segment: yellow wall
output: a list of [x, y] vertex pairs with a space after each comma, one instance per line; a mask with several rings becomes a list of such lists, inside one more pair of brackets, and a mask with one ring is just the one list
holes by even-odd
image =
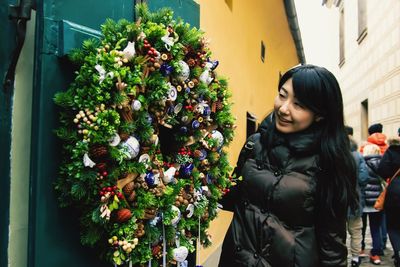
[[[237, 119], [237, 127], [235, 139], [230, 148], [230, 159], [233, 165], [236, 161], [237, 156], [245, 140], [246, 130], [246, 111], [250, 111], [256, 115], [259, 122], [271, 111], [274, 97], [276, 96], [279, 73], [299, 63], [297, 56], [293, 39], [290, 32], [282, 0], [253, 0], [249, 1], [229, 0], [198, 0], [200, 7], [200, 26], [210, 41], [210, 46], [213, 53], [213, 59], [219, 60], [220, 64], [217, 70], [218, 74], [228, 78], [230, 87], [233, 93], [233, 111]], [[266, 45], [266, 54], [264, 64], [261, 60], [261, 40]]]
[[[233, 92], [233, 111], [237, 119], [237, 126], [235, 138], [229, 149], [231, 165], [235, 164], [239, 152], [245, 141], [246, 133], [246, 112], [248, 111], [256, 115], [259, 123], [272, 110], [273, 100], [276, 96], [279, 72], [283, 73], [289, 68], [299, 63], [293, 39], [291, 35], [285, 12], [283, 1], [279, 0], [253, 0], [249, 1], [237, 0], [198, 0], [200, 7], [200, 28], [205, 31], [205, 35], [210, 41], [210, 46], [213, 53], [213, 59], [219, 60], [220, 64], [217, 69], [218, 74], [228, 78], [231, 91]], [[218, 260], [221, 244], [232, 215], [226, 212], [221, 212], [217, 219], [212, 222], [209, 232], [212, 236], [213, 246], [209, 248], [200, 250], [200, 260], [203, 266], [215, 266]], [[266, 46], [265, 62], [261, 62], [261, 40]]]

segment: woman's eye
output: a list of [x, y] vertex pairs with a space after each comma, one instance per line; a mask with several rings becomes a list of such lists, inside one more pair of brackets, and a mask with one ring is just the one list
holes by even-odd
[[295, 106], [300, 108], [304, 108], [304, 106], [299, 102], [294, 102], [294, 104]]
[[285, 92], [281, 91], [279, 91], [279, 97], [283, 98], [287, 97], [286, 96]]

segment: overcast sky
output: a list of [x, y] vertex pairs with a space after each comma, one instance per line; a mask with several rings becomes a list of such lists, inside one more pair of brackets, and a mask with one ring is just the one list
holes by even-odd
[[338, 34], [339, 25], [338, 16], [338, 9], [334, 7], [329, 9], [325, 6], [322, 6], [322, 0], [295, 0], [296, 9], [301, 33], [305, 56], [307, 63], [313, 64], [325, 67], [334, 73], [337, 73], [339, 59], [338, 50], [338, 43], [339, 45]]

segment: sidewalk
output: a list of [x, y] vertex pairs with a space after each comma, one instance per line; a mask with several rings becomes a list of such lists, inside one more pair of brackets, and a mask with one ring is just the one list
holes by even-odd
[[[367, 257], [360, 258], [362, 263], [361, 263], [360, 267], [370, 267], [375, 266], [388, 267], [392, 267], [394, 266], [392, 257], [393, 253], [393, 250], [390, 243], [389, 238], [387, 241], [387, 247], [384, 251], [385, 255], [381, 257], [381, 261], [382, 261], [380, 265], [375, 265], [371, 263], [370, 263], [368, 255]], [[372, 242], [372, 240], [370, 234], [369, 228], [367, 228], [366, 233], [366, 246], [365, 253], [368, 254], [371, 248]], [[351, 260], [351, 254], [349, 250], [349, 263]], [[348, 249], [349, 248], [349, 244], [347, 244]]]

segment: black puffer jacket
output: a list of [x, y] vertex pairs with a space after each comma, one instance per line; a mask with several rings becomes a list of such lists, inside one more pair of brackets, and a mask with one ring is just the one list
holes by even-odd
[[346, 266], [347, 249], [345, 244], [346, 232], [346, 216], [332, 220], [321, 220], [315, 209], [316, 175], [319, 170], [317, 163], [318, 159], [316, 152], [319, 138], [313, 133], [304, 133], [298, 136], [292, 136], [289, 140], [278, 136], [269, 152], [264, 154], [261, 150], [260, 134], [253, 135], [250, 139], [255, 142], [254, 149], [255, 158], [248, 159], [244, 165], [242, 172], [243, 180], [222, 202], [225, 208], [231, 208], [234, 212], [234, 216], [224, 241], [219, 266], [224, 267], [252, 266], [257, 267], [289, 267]]
[[[381, 160], [377, 171], [379, 175], [384, 178], [390, 178], [399, 170], [400, 166], [400, 145], [391, 145], [386, 151], [383, 156]], [[399, 176], [392, 181], [390, 186], [388, 186], [385, 201], [385, 210], [387, 214], [389, 207], [395, 211], [396, 216], [398, 216], [398, 211], [400, 207], [400, 178]], [[400, 229], [400, 224], [396, 226]]]
[[382, 179], [377, 173], [378, 167], [382, 157], [381, 155], [367, 155], [369, 156], [364, 156], [369, 176], [369, 178], [366, 186], [364, 190], [365, 198], [365, 206], [368, 207], [373, 207], [378, 197], [382, 190]]

